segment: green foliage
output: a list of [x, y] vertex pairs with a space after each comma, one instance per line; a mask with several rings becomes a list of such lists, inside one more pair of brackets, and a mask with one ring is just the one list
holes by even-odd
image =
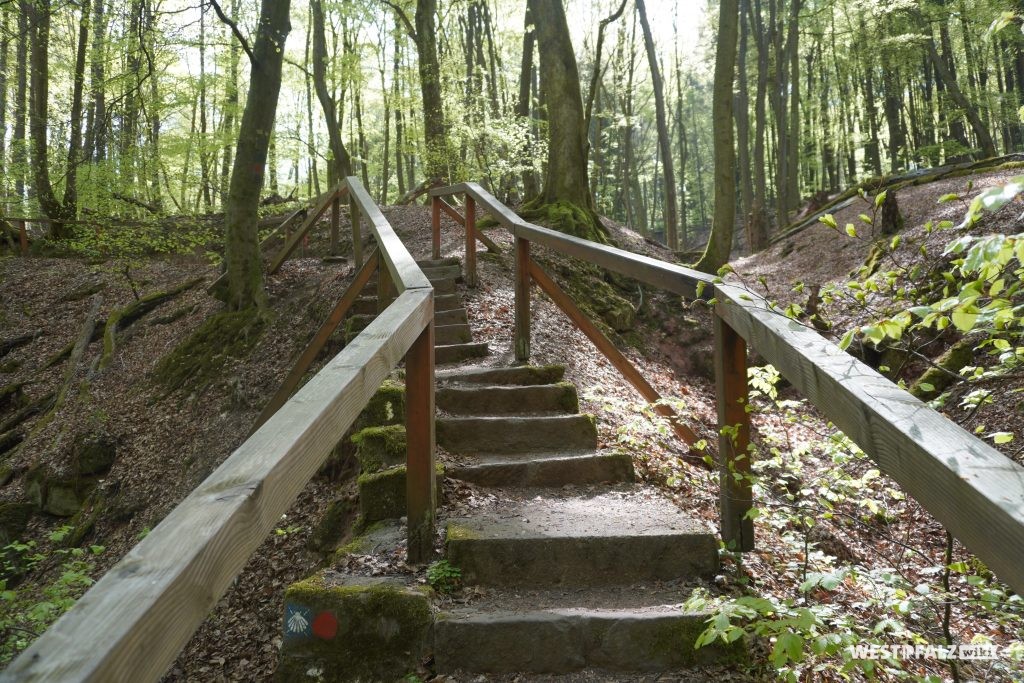
[[[43, 571], [47, 578], [37, 584], [25, 582], [15, 587], [8, 587], [8, 579], [0, 579], [0, 665], [10, 661], [74, 604], [93, 582], [90, 576], [95, 568], [95, 557], [105, 551], [103, 546], [93, 545], [88, 548], [55, 548], [44, 553], [35, 541], [21, 542], [16, 541], [3, 548], [3, 576], [10, 576], [32, 571]], [[59, 546], [74, 529], [70, 526], [64, 526], [49, 534], [48, 541]]]
[[446, 560], [438, 560], [427, 567], [427, 582], [437, 593], [448, 594], [456, 592], [461, 586], [462, 581], [461, 570]]

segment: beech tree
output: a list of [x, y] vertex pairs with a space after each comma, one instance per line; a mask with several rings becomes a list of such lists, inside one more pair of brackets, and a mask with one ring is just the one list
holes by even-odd
[[250, 86], [240, 126], [225, 212], [226, 235], [225, 258], [227, 277], [226, 303], [230, 310], [241, 310], [262, 305], [264, 301], [263, 280], [258, 231], [258, 208], [263, 185], [271, 132], [276, 115], [286, 39], [290, 29], [290, 0], [262, 0], [261, 11], [251, 58]]

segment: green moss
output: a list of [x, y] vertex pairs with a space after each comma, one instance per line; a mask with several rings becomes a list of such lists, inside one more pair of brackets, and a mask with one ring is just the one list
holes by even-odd
[[418, 666], [421, 657], [429, 651], [432, 616], [428, 592], [425, 588], [412, 588], [382, 580], [364, 580], [336, 586], [328, 586], [321, 575], [317, 575], [305, 581], [294, 584], [285, 592], [286, 604], [307, 607], [314, 616], [328, 611], [337, 621], [337, 633], [331, 638], [285, 638], [280, 665], [275, 677], [279, 681], [310, 681], [310, 672], [316, 671], [320, 680], [341, 681], [375, 680], [382, 681], [397, 680]]
[[406, 438], [406, 429], [403, 424], [385, 426], [367, 427], [352, 436], [351, 441], [356, 447], [356, 454], [360, 464], [361, 472], [365, 474], [377, 472], [388, 467], [399, 465], [405, 462], [407, 445]]
[[319, 523], [311, 535], [309, 542], [310, 549], [319, 552], [329, 552], [345, 534], [356, 513], [354, 501], [350, 497], [333, 500], [328, 506]]
[[559, 408], [568, 413], [577, 413], [579, 410], [579, 400], [575, 385], [572, 382], [558, 382], [557, 386], [565, 390], [559, 395]]
[[972, 362], [976, 341], [970, 337], [966, 337], [953, 345], [937, 360], [934, 367], [930, 367], [911, 386], [910, 393], [921, 400], [928, 401], [937, 397], [955, 380], [960, 370]]
[[156, 382], [165, 389], [168, 394], [180, 389], [190, 388], [201, 390], [216, 380], [229, 359], [244, 358], [255, 345], [266, 325], [266, 320], [260, 310], [254, 308], [241, 311], [220, 313], [212, 316], [157, 364], [153, 376]]
[[622, 296], [616, 286], [606, 281], [603, 274], [597, 267], [577, 262], [561, 262], [556, 269], [562, 286], [581, 310], [600, 327], [604, 327], [605, 331], [624, 332], [631, 330], [635, 324], [636, 312], [631, 302]]
[[366, 427], [401, 424], [405, 420], [405, 388], [404, 384], [389, 379], [385, 381], [370, 400], [355, 423], [354, 428], [359, 429]]
[[[363, 521], [367, 523], [387, 519], [395, 519], [405, 516], [407, 511], [406, 498], [406, 466], [402, 465], [379, 472], [360, 475], [358, 481], [360, 513]], [[443, 466], [439, 464], [436, 467], [435, 488], [439, 497], [443, 480], [444, 472]]]
[[539, 198], [523, 205], [519, 213], [525, 220], [539, 222], [555, 230], [584, 239], [604, 244], [610, 243], [607, 231], [600, 222], [596, 213], [592, 210], [564, 201], [560, 201], [548, 204], [543, 203], [543, 199]]
[[458, 524], [453, 523], [449, 523], [446, 528], [446, 537], [448, 541], [464, 541], [476, 539], [478, 536], [475, 532], [468, 528]]

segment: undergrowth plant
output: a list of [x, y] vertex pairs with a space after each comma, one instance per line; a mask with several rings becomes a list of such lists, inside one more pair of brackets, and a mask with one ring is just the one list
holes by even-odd
[[[55, 547], [48, 551], [42, 550], [35, 541], [21, 542], [16, 541], [2, 548], [3, 570], [0, 574], [8, 578], [0, 579], [0, 665], [8, 662], [24, 649], [75, 603], [93, 582], [91, 575], [95, 567], [95, 557], [104, 552], [104, 546], [93, 545], [86, 549]], [[22, 576], [29, 571], [37, 571], [47, 578], [40, 583], [25, 583], [9, 586], [12, 577]], [[64, 542], [73, 527], [63, 526], [49, 534], [48, 540], [56, 546]]]

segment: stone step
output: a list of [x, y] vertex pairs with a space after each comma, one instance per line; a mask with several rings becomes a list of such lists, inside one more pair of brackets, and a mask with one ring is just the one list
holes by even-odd
[[467, 463], [449, 467], [447, 473], [449, 477], [485, 486], [528, 487], [562, 487], [568, 485], [584, 485], [631, 482], [636, 478], [631, 457], [625, 453], [587, 453], [576, 455], [555, 454], [505, 455], [483, 455], [474, 457]]
[[597, 449], [597, 433], [593, 418], [588, 415], [561, 415], [557, 416], [513, 417], [458, 417], [438, 418], [436, 422], [437, 443], [450, 452], [474, 455], [484, 453], [592, 452]]
[[435, 326], [468, 324], [468, 316], [465, 308], [458, 308], [445, 311], [439, 311], [435, 310], [434, 319]]
[[458, 257], [446, 257], [439, 259], [431, 259], [417, 260], [416, 263], [421, 269], [430, 268], [436, 268], [450, 266], [461, 266], [461, 259]]
[[472, 334], [468, 324], [443, 325], [437, 325], [435, 321], [435, 346], [462, 344], [471, 342], [472, 338]]
[[575, 385], [564, 382], [556, 384], [517, 386], [443, 386], [437, 390], [435, 399], [437, 407], [451, 414], [462, 415], [554, 414], [560, 413], [573, 414], [579, 412], [579, 402]]
[[433, 287], [435, 296], [441, 295], [452, 294], [456, 293], [456, 283], [454, 278], [443, 278], [445, 279], [429, 280]]
[[435, 346], [435, 364], [457, 363], [467, 359], [485, 357], [489, 352], [489, 347], [487, 343], [465, 343], [461, 344], [456, 344]]
[[460, 279], [462, 276], [461, 266], [457, 265], [446, 265], [448, 266], [430, 267], [421, 267], [423, 273], [427, 276], [428, 280], [435, 281], [445, 279]]
[[585, 587], [635, 584], [650, 581], [671, 581], [713, 575], [719, 567], [716, 535], [702, 523], [685, 516], [671, 501], [641, 488], [620, 487], [592, 495], [576, 496], [558, 492], [538, 497], [535, 491], [516, 496], [510, 491], [503, 491], [508, 497], [495, 506], [475, 509], [472, 517], [450, 519], [447, 529], [447, 560], [461, 569], [463, 581], [469, 584], [540, 587], [547, 586]]
[[453, 310], [464, 308], [461, 296], [457, 294], [443, 294], [434, 296], [434, 306], [435, 312]]
[[[620, 672], [662, 672], [709, 665], [742, 664], [747, 658], [742, 640], [726, 646], [719, 641], [714, 645], [695, 649], [696, 640], [706, 626], [709, 613], [684, 611], [680, 605], [688, 595], [680, 591], [673, 595], [654, 595], [637, 605], [623, 608], [576, 607], [574, 603], [602, 602], [606, 596], [589, 597], [575, 590], [571, 602], [559, 595], [553, 599], [532, 595], [516, 595], [515, 600], [491, 610], [487, 604], [443, 611], [434, 618], [434, 664], [439, 673], [463, 672], [477, 674], [567, 674], [585, 669]], [[556, 605], [545, 609], [523, 609], [518, 605], [552, 603]], [[653, 602], [658, 598], [665, 600], [660, 605]]]
[[365, 296], [357, 298], [350, 309], [350, 313], [356, 315], [374, 315], [378, 312], [377, 308], [378, 304], [376, 296]]
[[527, 385], [550, 384], [559, 382], [564, 378], [565, 367], [557, 365], [539, 366], [524, 366], [506, 367], [472, 367], [438, 372], [436, 376], [437, 380], [449, 384], [502, 385]]

